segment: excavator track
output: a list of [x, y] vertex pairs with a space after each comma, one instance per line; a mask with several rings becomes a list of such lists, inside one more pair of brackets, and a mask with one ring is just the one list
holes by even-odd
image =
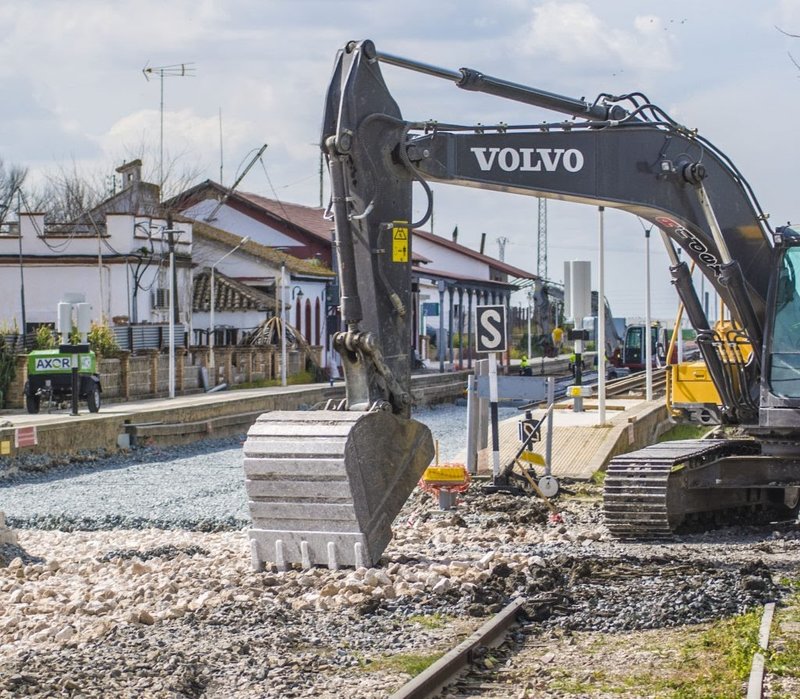
[[687, 477], [691, 470], [702, 467], [723, 457], [741, 454], [751, 454], [759, 448], [752, 440], [705, 439], [664, 442], [616, 457], [609, 463], [604, 486], [604, 512], [606, 524], [613, 535], [625, 539], [669, 538], [689, 515], [713, 512], [748, 503], [746, 493], [737, 489], [689, 491], [687, 487]]

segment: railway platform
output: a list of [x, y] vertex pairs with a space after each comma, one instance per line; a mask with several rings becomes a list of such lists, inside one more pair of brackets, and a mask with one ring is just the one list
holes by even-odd
[[[82, 403], [78, 415], [74, 416], [66, 408], [31, 415], [21, 412], [3, 412], [0, 416], [0, 469], [4, 458], [27, 454], [66, 457], [87, 450], [105, 450], [111, 452], [137, 443], [164, 446], [189, 443], [197, 440], [245, 432], [260, 414], [274, 410], [301, 410], [329, 400], [341, 400], [345, 394], [343, 381], [333, 384], [323, 383], [232, 390], [105, 404], [98, 413], [90, 413]], [[463, 396], [467, 372], [452, 372], [445, 374], [420, 374], [412, 377], [411, 386], [412, 393], [420, 404], [447, 402]]]
[[[640, 448], [652, 443], [670, 426], [667, 409], [663, 398], [648, 401], [642, 398], [607, 398], [605, 408], [605, 421], [601, 423], [596, 399], [585, 399], [583, 412], [573, 412], [571, 399], [554, 403], [551, 472], [554, 477], [588, 481], [595, 472], [604, 468], [611, 459], [618, 454]], [[519, 449], [518, 424], [525, 414], [522, 410], [519, 415], [502, 421], [499, 425], [500, 458], [501, 468], [510, 463]], [[491, 475], [491, 448], [478, 451], [478, 475]], [[534, 443], [531, 451], [545, 457], [547, 423], [543, 424], [541, 441]], [[544, 418], [546, 409], [531, 410], [533, 418], [540, 420]], [[537, 472], [542, 471], [537, 465]]]

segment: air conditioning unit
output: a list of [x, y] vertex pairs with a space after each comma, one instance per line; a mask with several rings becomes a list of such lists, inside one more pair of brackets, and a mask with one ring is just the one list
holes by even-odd
[[169, 288], [156, 288], [152, 293], [152, 309], [169, 309]]

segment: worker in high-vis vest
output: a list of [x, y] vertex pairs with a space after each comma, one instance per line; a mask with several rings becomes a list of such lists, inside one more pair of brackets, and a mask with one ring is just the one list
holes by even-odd
[[555, 327], [552, 332], [551, 335], [554, 347], [558, 350], [563, 342], [563, 330], [559, 327]]

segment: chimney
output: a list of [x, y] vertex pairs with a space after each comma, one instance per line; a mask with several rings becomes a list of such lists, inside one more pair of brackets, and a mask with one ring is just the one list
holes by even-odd
[[124, 189], [132, 185], [141, 181], [141, 175], [142, 163], [141, 159], [135, 159], [116, 168], [116, 172], [121, 174], [123, 182], [122, 183], [122, 188]]
[[481, 234], [481, 236], [480, 251], [479, 249], [480, 254], [484, 254], [486, 236], [485, 232]]

